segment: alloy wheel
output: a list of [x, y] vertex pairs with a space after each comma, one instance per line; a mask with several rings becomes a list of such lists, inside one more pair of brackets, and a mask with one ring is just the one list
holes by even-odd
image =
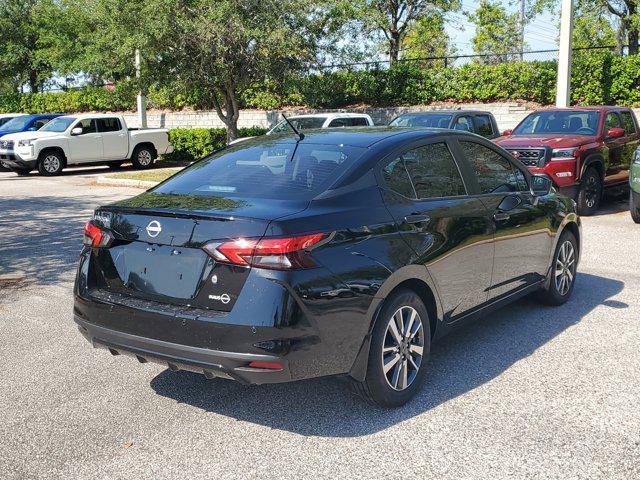
[[596, 204], [598, 196], [598, 191], [597, 180], [595, 176], [589, 176], [586, 183], [585, 194], [585, 201], [588, 208], [593, 208]]
[[53, 155], [47, 155], [43, 160], [43, 166], [44, 170], [48, 173], [56, 173], [61, 168], [60, 160], [57, 156]]
[[143, 166], [147, 166], [151, 164], [152, 160], [152, 157], [151, 153], [147, 150], [141, 150], [138, 154], [138, 163]]
[[574, 280], [575, 274], [575, 251], [572, 241], [567, 240], [561, 245], [556, 262], [555, 281], [556, 288], [559, 294], [562, 296], [566, 295], [569, 291]]
[[381, 354], [382, 367], [386, 382], [393, 390], [402, 391], [409, 387], [415, 379], [422, 363], [424, 348], [424, 328], [419, 314], [413, 307], [405, 306], [398, 309], [388, 321]]

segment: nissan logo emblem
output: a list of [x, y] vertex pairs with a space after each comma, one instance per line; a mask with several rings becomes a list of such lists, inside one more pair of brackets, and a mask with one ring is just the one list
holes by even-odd
[[161, 232], [162, 230], [161, 224], [157, 221], [154, 220], [149, 223], [146, 228], [146, 231], [149, 236], [153, 238], [157, 237]]

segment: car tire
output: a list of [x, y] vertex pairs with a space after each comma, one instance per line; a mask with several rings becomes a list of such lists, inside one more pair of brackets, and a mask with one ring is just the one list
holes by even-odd
[[575, 285], [575, 281], [577, 273], [577, 264], [579, 253], [577, 241], [573, 233], [567, 231], [562, 233], [556, 247], [551, 268], [549, 283], [539, 294], [538, 298], [543, 303], [552, 306], [558, 306], [564, 304], [571, 296]]
[[27, 176], [33, 170], [29, 168], [12, 168], [11, 170], [19, 176]]
[[630, 196], [630, 211], [632, 219], [636, 223], [640, 223], [640, 194], [631, 189]]
[[38, 170], [41, 175], [48, 176], [52, 176], [59, 175], [62, 171], [64, 167], [65, 163], [64, 157], [61, 153], [54, 151], [44, 151], [40, 156], [38, 163]]
[[118, 161], [114, 162], [110, 162], [108, 165], [108, 168], [114, 170], [120, 169], [124, 163], [124, 161]]
[[145, 169], [150, 168], [153, 164], [155, 160], [155, 151], [151, 147], [147, 146], [138, 146], [134, 151], [131, 160], [135, 168], [140, 169]]
[[393, 293], [386, 299], [372, 331], [366, 375], [363, 382], [352, 381], [353, 390], [370, 403], [383, 407], [390, 408], [401, 406], [411, 399], [421, 388], [425, 380], [431, 340], [429, 315], [424, 304], [418, 295], [411, 290], [402, 289]]
[[600, 174], [596, 168], [588, 168], [582, 177], [577, 197], [577, 211], [579, 215], [588, 216], [595, 214], [599, 207], [602, 196], [602, 179]]

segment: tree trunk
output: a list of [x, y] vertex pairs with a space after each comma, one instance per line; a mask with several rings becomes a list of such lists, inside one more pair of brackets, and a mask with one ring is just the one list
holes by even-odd
[[38, 77], [37, 72], [31, 71], [29, 74], [29, 85], [31, 93], [38, 93], [40, 89], [40, 85], [38, 81]]
[[632, 25], [628, 30], [629, 51], [629, 55], [634, 55], [638, 54], [639, 50], [639, 43], [640, 37], [638, 28]]
[[392, 67], [396, 65], [398, 61], [400, 52], [400, 33], [395, 31], [391, 31], [389, 38], [389, 48], [390, 66]]
[[[212, 101], [218, 116], [226, 126], [227, 132], [227, 144], [238, 138], [238, 129], [239, 109], [237, 99], [237, 94], [235, 90], [235, 86], [229, 82], [224, 86], [214, 90], [212, 94]], [[221, 103], [215, 90], [219, 90], [223, 101]]]

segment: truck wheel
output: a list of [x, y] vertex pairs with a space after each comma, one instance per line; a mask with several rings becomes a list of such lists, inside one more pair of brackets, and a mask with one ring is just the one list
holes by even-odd
[[38, 170], [41, 175], [48, 176], [52, 176], [59, 175], [62, 171], [64, 167], [64, 157], [58, 152], [52, 151], [42, 153], [38, 162]]
[[366, 376], [363, 382], [352, 381], [353, 390], [369, 402], [384, 407], [399, 407], [411, 399], [419, 390], [425, 380], [431, 340], [429, 317], [427, 310], [419, 296], [411, 290], [402, 289], [387, 298], [374, 327], [372, 334]]
[[640, 223], [640, 194], [631, 189], [630, 198], [630, 212], [632, 218], [635, 223]]
[[594, 168], [588, 168], [582, 178], [577, 198], [577, 210], [579, 215], [588, 216], [595, 214], [599, 207], [602, 194], [602, 181], [599, 172]]
[[131, 160], [135, 168], [141, 169], [145, 169], [149, 168], [153, 165], [155, 158], [155, 153], [151, 147], [145, 146], [140, 146], [135, 149], [132, 156]]
[[538, 296], [539, 300], [547, 305], [558, 306], [564, 304], [570, 297], [574, 288], [577, 268], [578, 252], [578, 246], [576, 238], [571, 232], [565, 231], [561, 236], [558, 242], [554, 255], [551, 270], [551, 278], [549, 282], [549, 286], [540, 292]]

